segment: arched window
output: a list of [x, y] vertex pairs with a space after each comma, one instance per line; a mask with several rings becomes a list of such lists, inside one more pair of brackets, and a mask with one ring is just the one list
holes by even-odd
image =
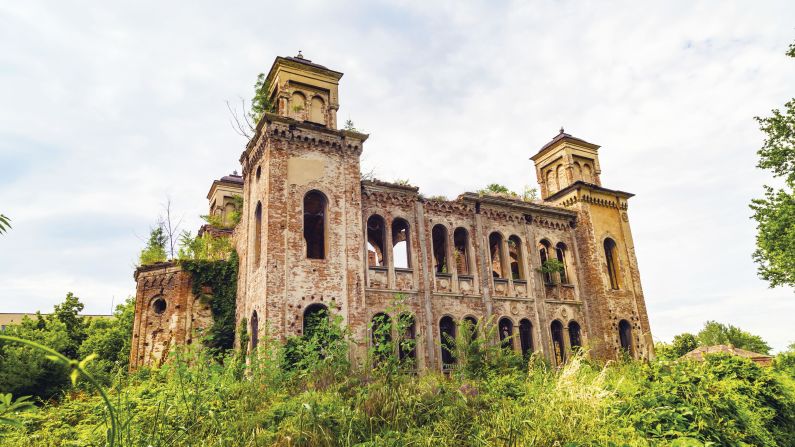
[[298, 92], [294, 92], [291, 97], [289, 104], [290, 108], [289, 112], [291, 117], [298, 119], [302, 119], [301, 118], [306, 107], [306, 97], [302, 93]]
[[565, 348], [565, 344], [563, 336], [563, 326], [561, 322], [556, 320], [551, 323], [551, 330], [554, 358], [557, 365], [562, 365], [565, 361], [566, 357]]
[[475, 317], [471, 316], [467, 316], [463, 318], [461, 330], [466, 332], [463, 334], [467, 335], [468, 333], [470, 341], [475, 341], [478, 336], [478, 326], [477, 328], [478, 321]]
[[563, 189], [566, 185], [567, 187], [568, 182], [566, 178], [564, 169], [562, 165], [558, 165], [556, 169], [556, 175], [559, 189]]
[[432, 238], [434, 262], [434, 268], [436, 273], [449, 273], [447, 257], [447, 230], [445, 226], [437, 223], [432, 230]]
[[404, 313], [399, 316], [398, 326], [400, 339], [398, 348], [399, 358], [400, 362], [409, 361], [416, 362], [416, 324], [414, 316], [408, 313]]
[[558, 187], [557, 182], [557, 178], [554, 171], [550, 169], [547, 171], [546, 180], [548, 193], [551, 194], [558, 191]]
[[614, 240], [608, 237], [604, 242], [604, 248], [605, 256], [611, 288], [616, 290], [620, 288], [619, 264], [618, 260], [619, 260], [616, 244]]
[[588, 164], [584, 164], [582, 168], [583, 175], [583, 181], [589, 183], [594, 183], [594, 178], [593, 178], [591, 166]]
[[454, 241], [454, 256], [457, 269], [458, 275], [469, 275], [470, 273], [469, 248], [468, 233], [466, 229], [461, 227], [455, 229], [453, 237]]
[[630, 323], [626, 320], [621, 320], [618, 327], [619, 331], [619, 337], [620, 341], [621, 349], [629, 355], [634, 357], [634, 349], [632, 335], [632, 328]]
[[325, 222], [327, 203], [326, 197], [319, 191], [313, 190], [305, 194], [303, 203], [304, 207], [304, 237], [306, 245], [306, 256], [310, 259], [324, 259], [326, 250], [325, 231]]
[[495, 278], [500, 278], [502, 279], [506, 278], [505, 271], [506, 270], [503, 265], [503, 238], [501, 234], [497, 232], [494, 232], [489, 235], [489, 242], [491, 262], [492, 276]]
[[256, 311], [253, 311], [250, 321], [251, 345], [251, 350], [253, 353], [256, 349], [258, 344], [258, 328], [259, 330], [258, 316]]
[[440, 334], [442, 367], [444, 371], [456, 363], [456, 359], [454, 354], [455, 346], [456, 327], [453, 319], [449, 316], [446, 316], [441, 319], [439, 324]]
[[394, 267], [397, 268], [411, 268], [409, 225], [407, 221], [401, 218], [393, 219], [392, 226], [392, 239], [393, 249], [392, 251]]
[[506, 349], [512, 349], [513, 331], [513, 324], [512, 320], [506, 317], [504, 317], [499, 320], [498, 324], [499, 336], [501, 343], [502, 347]]
[[386, 313], [378, 313], [372, 318], [371, 327], [371, 340], [374, 353], [374, 357], [377, 362], [385, 359], [391, 354], [392, 344], [391, 346], [392, 335], [391, 333], [392, 329], [391, 318]]
[[527, 356], [533, 352], [532, 324], [529, 319], [524, 319], [520, 320], [519, 325], [519, 336], [521, 348], [523, 356]]
[[321, 124], [325, 124], [325, 115], [324, 117], [325, 105], [323, 99], [318, 96], [312, 97], [310, 108], [309, 120], [315, 123]]
[[254, 242], [254, 264], [255, 266], [259, 265], [261, 256], [262, 234], [262, 206], [261, 202], [257, 202], [255, 210], [255, 219]]
[[567, 246], [561, 242], [556, 245], [556, 250], [557, 260], [562, 264], [563, 270], [559, 272], [559, 276], [561, 284], [569, 284], [568, 266], [566, 256], [566, 252]]
[[515, 235], [511, 235], [508, 240], [509, 253], [511, 266], [511, 275], [513, 280], [523, 280], [524, 279], [523, 251], [521, 239]]
[[575, 180], [583, 180], [583, 174], [581, 165], [577, 162], [575, 161], [573, 165], [576, 178]]
[[579, 350], [582, 346], [581, 332], [581, 328], [579, 324], [575, 321], [570, 321], [568, 325], [569, 336], [570, 344], [572, 350]]
[[[545, 239], [540, 241], [538, 248], [542, 269], [546, 263], [549, 259], [549, 255], [551, 244]], [[542, 274], [543, 280], [545, 284], [552, 284], [552, 278], [551, 273], [544, 271]]]
[[303, 316], [303, 335], [310, 338], [315, 332], [316, 330], [327, 322], [329, 317], [328, 308], [324, 305], [317, 302], [306, 307]]
[[367, 238], [368, 260], [368, 266], [373, 267], [386, 267], [385, 250], [385, 221], [381, 216], [374, 214], [367, 219]]

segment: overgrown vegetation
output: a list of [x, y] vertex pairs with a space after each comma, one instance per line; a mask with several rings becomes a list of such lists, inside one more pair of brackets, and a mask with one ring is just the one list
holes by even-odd
[[[454, 342], [458, 367], [450, 377], [434, 373], [416, 376], [412, 363], [398, 353], [413, 350], [412, 337], [392, 337], [405, 332], [411, 321], [399, 318], [376, 320], [371, 329], [376, 342], [360, 368], [348, 360], [349, 335], [332, 309], [331, 319], [321, 314], [304, 337], [291, 339], [286, 345], [263, 334], [256, 349], [245, 356], [230, 351], [220, 362], [194, 346], [181, 348], [163, 368], [117, 376], [105, 400], [88, 388], [60, 402], [51, 402], [38, 409], [21, 412], [12, 410], [0, 415], [19, 423], [0, 427], [0, 443], [7, 446], [108, 445], [109, 405], [120, 427], [113, 446], [289, 446], [399, 446], [418, 445], [467, 446], [791, 446], [795, 440], [795, 387], [791, 371], [782, 367], [795, 357], [795, 351], [773, 369], [764, 369], [747, 360], [723, 355], [709, 356], [705, 362], [623, 362], [601, 365], [575, 354], [562, 369], [552, 368], [535, 356], [524, 360], [494, 341], [494, 327], [489, 321], [479, 326], [463, 325]], [[403, 315], [399, 299], [390, 314]]]
[[538, 199], [538, 192], [536, 188], [526, 185], [521, 194], [512, 191], [504, 185], [493, 183], [475, 192], [481, 195], [488, 195], [516, 199], [528, 202], [532, 202]]
[[202, 342], [216, 355], [232, 348], [234, 342], [237, 283], [237, 275], [239, 260], [236, 252], [232, 251], [228, 259], [212, 260], [181, 260], [181, 267], [192, 275], [192, 293], [205, 303], [209, 303], [213, 317], [213, 325]]
[[764, 354], [769, 354], [771, 348], [760, 336], [747, 332], [735, 326], [714, 321], [707, 321], [701, 331], [697, 334], [683, 333], [675, 336], [671, 344], [659, 343], [656, 347], [657, 355], [670, 360], [676, 359], [701, 346], [728, 345], [754, 352]]

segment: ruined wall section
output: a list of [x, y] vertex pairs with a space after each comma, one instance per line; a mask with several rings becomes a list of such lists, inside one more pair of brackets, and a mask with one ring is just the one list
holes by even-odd
[[[555, 199], [560, 205], [578, 210], [579, 222], [575, 232], [582, 265], [582, 275], [589, 305], [589, 317], [594, 333], [590, 347], [598, 358], [618, 358], [620, 354], [619, 321], [625, 320], [631, 323], [634, 355], [640, 358], [649, 358], [654, 355], [653, 344], [645, 301], [640, 284], [640, 276], [627, 214], [629, 194], [596, 187], [579, 187]], [[617, 245], [619, 289], [612, 289], [603, 242], [608, 238], [613, 239]]]
[[203, 303], [192, 294], [190, 273], [183, 271], [177, 262], [172, 261], [138, 268], [135, 273], [136, 287], [135, 316], [130, 357], [130, 368], [135, 369], [142, 366], [158, 366], [165, 362], [171, 349], [176, 346], [187, 345], [199, 340], [213, 324], [212, 313], [208, 303]]
[[[290, 119], [268, 114], [262, 121], [258, 137], [241, 158], [244, 169], [244, 194], [248, 198], [243, 229], [250, 240], [245, 244], [247, 253], [241, 257], [241, 272], [245, 271], [238, 299], [238, 318], [249, 317], [256, 310], [260, 322], [259, 333], [264, 335], [266, 325], [277, 338], [302, 334], [304, 309], [315, 303], [335, 308], [354, 329], [361, 326], [364, 305], [363, 254], [359, 157], [364, 136], [354, 132], [336, 131], [298, 123]], [[303, 230], [303, 199], [312, 190], [321, 192], [327, 200], [325, 219], [325, 259], [308, 259]], [[262, 239], [256, 240], [255, 206], [258, 201], [262, 203]], [[259, 265], [254, 262], [255, 243], [262, 243]], [[260, 181], [256, 182], [256, 169], [261, 168]]]

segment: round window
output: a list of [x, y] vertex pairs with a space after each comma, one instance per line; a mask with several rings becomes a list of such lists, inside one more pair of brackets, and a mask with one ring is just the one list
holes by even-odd
[[166, 311], [167, 304], [166, 306], [166, 302], [163, 298], [159, 298], [152, 302], [152, 308], [155, 313], [159, 315]]

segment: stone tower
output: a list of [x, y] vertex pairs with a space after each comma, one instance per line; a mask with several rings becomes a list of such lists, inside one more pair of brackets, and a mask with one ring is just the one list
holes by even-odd
[[256, 133], [242, 154], [244, 211], [235, 238], [240, 260], [238, 287], [237, 320], [246, 319], [254, 343], [266, 327], [277, 338], [303, 334], [307, 315], [334, 308], [346, 323], [355, 318], [363, 302], [363, 231], [361, 221], [361, 191], [359, 158], [367, 136], [356, 132], [336, 129], [336, 113], [338, 106], [338, 82], [343, 74], [311, 62], [300, 54], [295, 57], [277, 57], [266, 79], [275, 113], [265, 113], [256, 128]]
[[578, 214], [575, 231], [579, 256], [580, 276], [588, 295], [583, 298], [591, 347], [596, 358], [615, 358], [622, 349], [637, 357], [649, 358], [654, 355], [651, 334], [627, 212], [629, 199], [633, 194], [603, 187], [600, 178], [601, 171], [598, 156], [599, 146], [569, 135], [562, 128], [560, 133], [531, 158], [534, 162], [543, 200], [547, 204], [576, 210]]

